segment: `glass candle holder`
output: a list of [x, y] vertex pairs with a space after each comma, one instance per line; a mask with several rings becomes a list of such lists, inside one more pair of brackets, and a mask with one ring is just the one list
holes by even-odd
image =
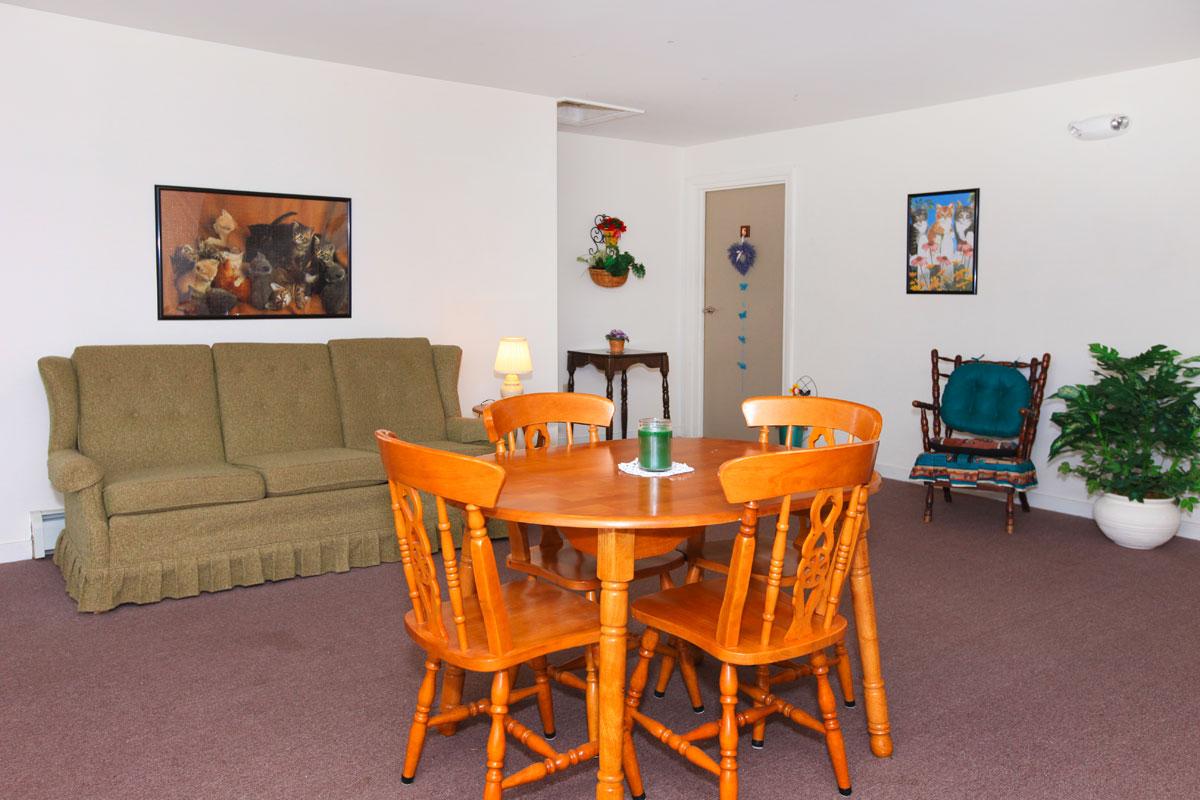
[[646, 471], [664, 471], [670, 469], [672, 462], [671, 447], [672, 433], [670, 419], [644, 418], [639, 421], [638, 435], [639, 443], [639, 466]]

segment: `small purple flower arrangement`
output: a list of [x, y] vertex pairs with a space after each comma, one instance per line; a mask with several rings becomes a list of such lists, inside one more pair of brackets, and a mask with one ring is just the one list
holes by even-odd
[[618, 355], [624, 351], [625, 343], [630, 340], [629, 335], [620, 329], [612, 329], [605, 337], [609, 344], [610, 352]]

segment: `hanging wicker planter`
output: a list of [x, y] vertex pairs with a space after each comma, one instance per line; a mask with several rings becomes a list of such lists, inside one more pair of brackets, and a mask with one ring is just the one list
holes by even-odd
[[625, 284], [628, 278], [628, 272], [620, 276], [614, 276], [607, 271], [601, 268], [589, 267], [588, 272], [593, 282], [597, 285], [606, 288], [617, 288]]

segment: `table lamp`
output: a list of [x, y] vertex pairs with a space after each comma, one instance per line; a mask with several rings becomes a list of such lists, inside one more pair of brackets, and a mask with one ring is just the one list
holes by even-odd
[[530, 374], [532, 370], [531, 355], [527, 339], [523, 337], [502, 337], [500, 341], [494, 365], [495, 372], [506, 376], [501, 388], [501, 397], [505, 398], [522, 394], [523, 388], [518, 376], [522, 374]]

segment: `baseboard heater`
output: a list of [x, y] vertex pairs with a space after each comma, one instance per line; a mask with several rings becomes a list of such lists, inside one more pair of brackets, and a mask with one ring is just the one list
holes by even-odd
[[33, 558], [43, 558], [52, 555], [58, 538], [65, 526], [65, 513], [63, 508], [30, 512], [31, 528], [31, 537]]

